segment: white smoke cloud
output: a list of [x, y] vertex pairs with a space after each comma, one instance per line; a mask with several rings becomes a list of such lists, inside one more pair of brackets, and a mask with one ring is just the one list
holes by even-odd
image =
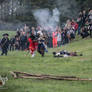
[[60, 13], [58, 9], [56, 8], [51, 11], [48, 9], [38, 9], [33, 11], [33, 14], [35, 18], [37, 21], [38, 25], [41, 25], [44, 29], [45, 27], [50, 28], [54, 28], [52, 29], [57, 28], [55, 27], [59, 24], [60, 20], [59, 22]]

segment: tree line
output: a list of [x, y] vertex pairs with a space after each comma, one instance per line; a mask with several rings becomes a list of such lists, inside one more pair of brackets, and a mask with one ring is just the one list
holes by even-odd
[[[32, 13], [33, 8], [34, 9], [47, 8], [48, 8], [52, 10], [52, 9], [56, 7], [55, 0], [0, 0], [0, 20], [7, 22], [15, 22], [19, 21], [26, 22], [24, 21], [30, 22], [31, 20], [34, 24], [36, 22]], [[76, 4], [77, 2], [80, 7], [80, 9], [89, 8], [87, 7], [92, 7], [91, 5], [92, 1], [92, 0], [76, 0]]]

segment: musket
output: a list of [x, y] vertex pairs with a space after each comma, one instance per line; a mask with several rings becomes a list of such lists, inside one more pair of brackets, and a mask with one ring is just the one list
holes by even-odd
[[7, 38], [6, 41], [2, 44], [0, 44], [1, 49], [5, 44], [7, 42]]

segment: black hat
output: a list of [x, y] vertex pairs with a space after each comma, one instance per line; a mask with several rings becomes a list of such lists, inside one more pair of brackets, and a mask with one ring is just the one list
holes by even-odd
[[1, 36], [8, 36], [10, 35], [6, 33]]

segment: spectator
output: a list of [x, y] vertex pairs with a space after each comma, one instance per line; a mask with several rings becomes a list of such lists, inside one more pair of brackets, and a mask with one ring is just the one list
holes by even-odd
[[91, 22], [92, 20], [92, 10], [89, 10], [89, 15], [88, 13], [89, 18], [89, 22]]
[[59, 48], [61, 45], [61, 28], [59, 26], [57, 33], [57, 44]]
[[86, 28], [84, 27], [83, 26], [81, 34], [82, 38], [85, 38], [89, 36], [89, 34]]

